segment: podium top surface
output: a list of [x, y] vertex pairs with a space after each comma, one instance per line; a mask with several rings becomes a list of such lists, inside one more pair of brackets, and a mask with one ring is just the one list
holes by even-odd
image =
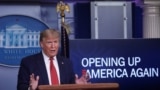
[[70, 84], [56, 85], [42, 85], [38, 86], [38, 90], [91, 90], [95, 89], [100, 90], [104, 89], [107, 90], [118, 90], [119, 86], [119, 84], [117, 83], [92, 83], [94, 84], [90, 83], [92, 84]]

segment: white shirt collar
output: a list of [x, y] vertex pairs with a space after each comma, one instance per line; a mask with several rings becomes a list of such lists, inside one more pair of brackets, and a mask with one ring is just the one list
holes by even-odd
[[[44, 58], [45, 61], [45, 59], [49, 60], [49, 57], [45, 54], [43, 50], [42, 49], [42, 54]], [[57, 61], [57, 57], [56, 56], [53, 57], [55, 61], [56, 59]]]

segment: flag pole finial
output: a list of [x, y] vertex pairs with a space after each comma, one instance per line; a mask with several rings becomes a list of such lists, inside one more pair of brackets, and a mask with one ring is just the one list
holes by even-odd
[[70, 8], [68, 4], [61, 1], [57, 4], [56, 9], [59, 14], [60, 12], [61, 19], [61, 23], [65, 23], [65, 11], [68, 12], [70, 12]]

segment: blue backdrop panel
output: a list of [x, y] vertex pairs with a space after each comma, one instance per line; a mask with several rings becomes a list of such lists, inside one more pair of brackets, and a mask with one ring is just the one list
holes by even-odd
[[89, 80], [93, 83], [99, 83], [116, 82], [120, 84], [120, 90], [160, 90], [159, 84], [160, 82], [159, 71], [160, 73], [160, 57], [159, 53], [160, 49], [160, 39], [115, 39], [109, 40], [70, 40], [70, 57], [73, 62], [75, 73], [77, 73], [80, 77], [82, 70], [86, 70], [89, 74], [91, 79]]
[[6, 15], [8, 16], [4, 16], [0, 17], [0, 90], [16, 90], [17, 82], [17, 77], [20, 63], [22, 58], [28, 55], [30, 55], [36, 53], [40, 51], [39, 40], [39, 32], [43, 30], [49, 28], [46, 24], [39, 20], [35, 18], [27, 16], [21, 15]]
[[0, 18], [0, 38], [0, 51], [1, 49], [0, 56], [0, 67], [1, 65], [6, 66], [19, 66], [21, 58], [25, 56], [36, 53], [40, 51], [39, 41], [39, 37], [40, 31], [41, 31], [48, 28], [48, 27], [46, 24], [39, 20], [28, 16], [20, 15], [9, 15], [1, 17]]

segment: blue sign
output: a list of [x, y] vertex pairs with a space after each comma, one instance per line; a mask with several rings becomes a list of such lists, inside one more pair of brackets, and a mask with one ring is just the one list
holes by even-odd
[[70, 58], [73, 62], [75, 73], [79, 74], [80, 77], [83, 70], [86, 70], [89, 75], [91, 79], [89, 80], [93, 83], [105, 83], [114, 82], [119, 83], [120, 87], [120, 90], [160, 90], [160, 85], [159, 87], [160, 81], [160, 39], [114, 39], [110, 40], [109, 39], [105, 40], [70, 40]]
[[19, 66], [21, 58], [25, 56], [36, 53], [40, 51], [39, 41], [39, 37], [40, 31], [48, 28], [48, 26], [39, 20], [28, 16], [16, 15], [10, 15], [6, 16], [0, 17], [0, 58], [0, 65], [4, 66], [15, 67]]

